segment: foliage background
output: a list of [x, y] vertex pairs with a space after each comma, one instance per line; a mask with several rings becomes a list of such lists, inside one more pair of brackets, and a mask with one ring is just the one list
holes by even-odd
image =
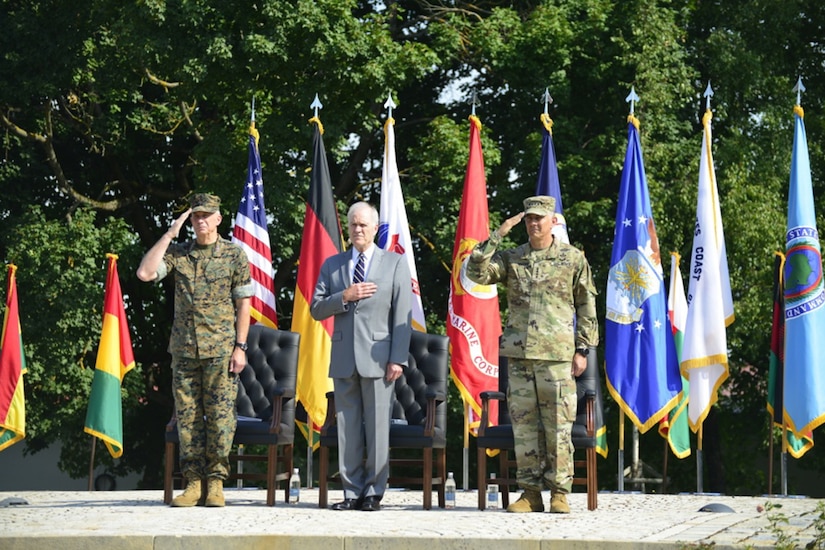
[[[704, 87], [711, 81], [715, 159], [738, 319], [728, 332], [732, 375], [704, 429], [705, 489], [733, 494], [765, 493], [768, 426], [764, 407], [769, 349], [772, 255], [783, 246], [796, 78], [801, 75], [817, 211], [823, 214], [823, 27], [825, 4], [812, 0], [569, 0], [524, 1], [362, 0], [88, 0], [77, 5], [57, 0], [5, 0], [0, 5], [0, 144], [0, 258], [16, 264], [26, 358], [27, 453], [61, 444], [60, 468], [78, 478], [86, 474], [89, 447], [82, 426], [101, 323], [106, 251], [117, 253], [138, 366], [123, 382], [126, 453], [109, 467], [113, 473], [140, 472], [144, 488], [160, 487], [163, 425], [171, 414], [167, 345], [171, 314], [171, 287], [139, 283], [133, 274], [142, 255], [166, 229], [190, 192], [213, 192], [223, 197], [226, 236], [245, 177], [250, 103], [254, 96], [275, 266], [280, 326], [289, 329], [309, 165], [311, 103], [316, 92], [325, 106], [321, 113], [339, 211], [358, 198], [379, 204], [385, 98], [391, 92], [396, 101], [397, 153], [430, 332], [444, 332], [449, 269], [465, 165], [471, 96], [481, 120], [492, 226], [519, 209], [522, 198], [533, 193], [540, 154], [541, 95], [548, 88], [562, 191], [571, 239], [588, 254], [599, 289], [606, 284], [621, 166], [626, 142], [627, 93], [635, 87], [647, 174], [662, 248], [679, 252], [688, 264], [694, 213]], [[606, 401], [611, 455], [600, 463], [600, 488], [616, 489], [617, 409]], [[680, 461], [669, 459], [670, 491], [689, 491], [696, 487], [694, 458]], [[450, 470], [461, 472], [461, 402], [451, 393]], [[641, 436], [642, 460], [661, 472], [663, 465], [662, 440], [653, 432]], [[794, 464], [806, 478], [825, 469], [817, 447]], [[791, 491], [810, 494], [825, 490], [792, 480]], [[521, 229], [511, 236], [515, 243], [526, 238]]]

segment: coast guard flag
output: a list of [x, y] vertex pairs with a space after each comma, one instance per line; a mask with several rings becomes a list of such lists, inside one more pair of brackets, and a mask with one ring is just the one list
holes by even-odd
[[784, 398], [785, 420], [795, 436], [801, 438], [825, 422], [825, 306], [825, 288], [823, 284], [821, 254], [815, 214], [808, 148], [802, 108], [798, 104], [794, 107], [795, 129], [791, 167], [786, 240], [786, 258], [784, 271], [785, 291], [785, 363]]
[[313, 434], [324, 423], [327, 407], [326, 393], [332, 390], [332, 380], [328, 377], [334, 319], [330, 317], [323, 321], [317, 321], [310, 315], [310, 305], [321, 266], [328, 257], [343, 251], [342, 234], [335, 203], [323, 138], [323, 127], [319, 118], [314, 117], [309, 121], [315, 125], [312, 142], [313, 153], [308, 194], [297, 275], [291, 330], [301, 335], [296, 392], [297, 398], [305, 410], [308, 418], [306, 424], [297, 424], [314, 449], [318, 443]]
[[718, 389], [729, 376], [726, 336], [726, 329], [734, 320], [734, 314], [720, 204], [711, 151], [712, 137], [710, 123], [713, 115], [708, 108], [703, 117], [703, 136], [700, 162], [696, 218], [689, 276], [688, 307], [681, 361], [681, 372], [690, 384], [689, 420], [692, 431], [697, 432], [718, 397]]
[[[659, 434], [666, 439], [673, 454], [680, 459], [691, 455], [691, 450], [687, 410], [689, 399], [689, 382], [680, 375], [682, 388], [678, 402], [669, 413], [659, 424]], [[671, 264], [670, 285], [668, 295], [668, 315], [676, 349], [677, 357], [681, 357], [687, 313], [687, 304], [680, 267], [680, 257], [679, 253], [671, 252]]]
[[135, 367], [135, 362], [116, 264], [117, 256], [113, 254], [106, 254], [109, 262], [105, 290], [103, 323], [85, 424], [84, 431], [89, 434], [102, 440], [113, 458], [119, 458], [123, 453], [121, 386], [124, 375]]
[[414, 258], [409, 226], [405, 208], [396, 159], [394, 126], [395, 122], [392, 117], [388, 117], [384, 127], [385, 137], [385, 151], [382, 178], [378, 235], [377, 240], [378, 247], [405, 256], [411, 275], [411, 282], [413, 295], [412, 306], [412, 328], [426, 333], [426, 325], [417, 273]]
[[258, 146], [259, 134], [252, 121], [249, 131], [248, 175], [244, 191], [240, 201], [233, 229], [232, 242], [238, 245], [245, 251], [248, 258], [254, 293], [251, 299], [251, 323], [259, 322], [271, 328], [277, 328], [277, 319], [274, 289], [274, 274], [264, 200], [264, 192]]
[[8, 268], [5, 311], [0, 342], [0, 451], [25, 438], [25, 408], [23, 376], [27, 371], [23, 350], [20, 326], [16, 282], [16, 265], [10, 264]]
[[667, 314], [665, 289], [658, 241], [651, 209], [638, 132], [638, 121], [631, 114], [628, 125], [628, 143], [621, 181], [610, 270], [608, 275], [605, 344], [607, 384], [608, 390], [624, 412], [643, 433], [659, 422], [677, 402], [681, 388], [677, 356]]
[[560, 242], [569, 243], [566, 221], [563, 215], [563, 210], [557, 166], [552, 136], [553, 120], [544, 112], [540, 117], [543, 126], [542, 153], [536, 188], [536, 195], [550, 196], [554, 197], [557, 223], [552, 230], [553, 235], [558, 238]]
[[774, 262], [774, 297], [768, 386], [767, 409], [771, 416], [773, 426], [782, 430], [782, 446], [783, 452], [788, 452], [795, 458], [801, 458], [814, 444], [812, 431], [801, 438], [796, 437], [785, 425], [785, 413], [783, 393], [784, 379], [785, 321], [784, 281], [783, 272], [785, 265], [785, 256], [780, 252], [776, 252]]
[[[481, 122], [475, 115], [471, 115], [469, 153], [454, 245], [448, 319], [446, 331], [450, 339], [451, 353], [451, 377], [460, 391], [465, 405], [470, 405], [471, 413], [466, 421], [474, 434], [480, 420], [481, 408], [480, 392], [498, 390], [499, 348], [499, 338], [502, 332], [497, 289], [495, 285], [478, 285], [466, 277], [466, 263], [475, 245], [489, 238], [489, 223], [486, 180], [480, 136]], [[498, 418], [497, 401], [491, 400], [490, 417], [496, 423]]]

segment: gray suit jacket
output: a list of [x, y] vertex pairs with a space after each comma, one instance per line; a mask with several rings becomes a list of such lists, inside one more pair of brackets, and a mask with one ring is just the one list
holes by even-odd
[[369, 298], [343, 305], [343, 291], [351, 285], [350, 261], [353, 254], [349, 250], [328, 258], [321, 267], [310, 308], [313, 319], [322, 320], [334, 315], [334, 325], [329, 376], [333, 378], [344, 378], [352, 376], [356, 370], [361, 377], [379, 378], [385, 375], [388, 362], [407, 365], [412, 327], [411, 322], [411, 302], [412, 298], [411, 275], [405, 258], [401, 255], [376, 248], [369, 269], [366, 281], [377, 283], [377, 292]]

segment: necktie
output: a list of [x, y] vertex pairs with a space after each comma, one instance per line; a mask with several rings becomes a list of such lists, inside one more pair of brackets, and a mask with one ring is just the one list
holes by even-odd
[[365, 257], [364, 253], [360, 253], [354, 270], [353, 277], [353, 284], [360, 283], [364, 281], [365, 277]]

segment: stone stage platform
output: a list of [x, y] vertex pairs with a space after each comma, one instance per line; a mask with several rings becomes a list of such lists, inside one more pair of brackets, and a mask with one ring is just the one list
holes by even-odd
[[[280, 490], [276, 507], [265, 507], [265, 491], [254, 489], [226, 489], [227, 507], [174, 509], [162, 504], [162, 491], [66, 492], [0, 492], [0, 550], [57, 548], [63, 550], [271, 549], [332, 550], [494, 549], [543, 550], [553, 548], [600, 550], [715, 548], [774, 548], [780, 534], [800, 549], [817, 536], [818, 499], [769, 497], [729, 497], [714, 495], [659, 495], [600, 493], [597, 510], [588, 512], [584, 493], [570, 495], [571, 515], [543, 513], [508, 514], [500, 510], [478, 511], [476, 491], [458, 492], [456, 509], [423, 511], [421, 492], [396, 490], [386, 493], [381, 512], [340, 512], [317, 508], [318, 489], [303, 489], [298, 505], [287, 505]], [[706, 507], [729, 510], [719, 512], [699, 511]], [[331, 491], [332, 503], [341, 496], [340, 491]], [[768, 502], [782, 508], [763, 509]]]

